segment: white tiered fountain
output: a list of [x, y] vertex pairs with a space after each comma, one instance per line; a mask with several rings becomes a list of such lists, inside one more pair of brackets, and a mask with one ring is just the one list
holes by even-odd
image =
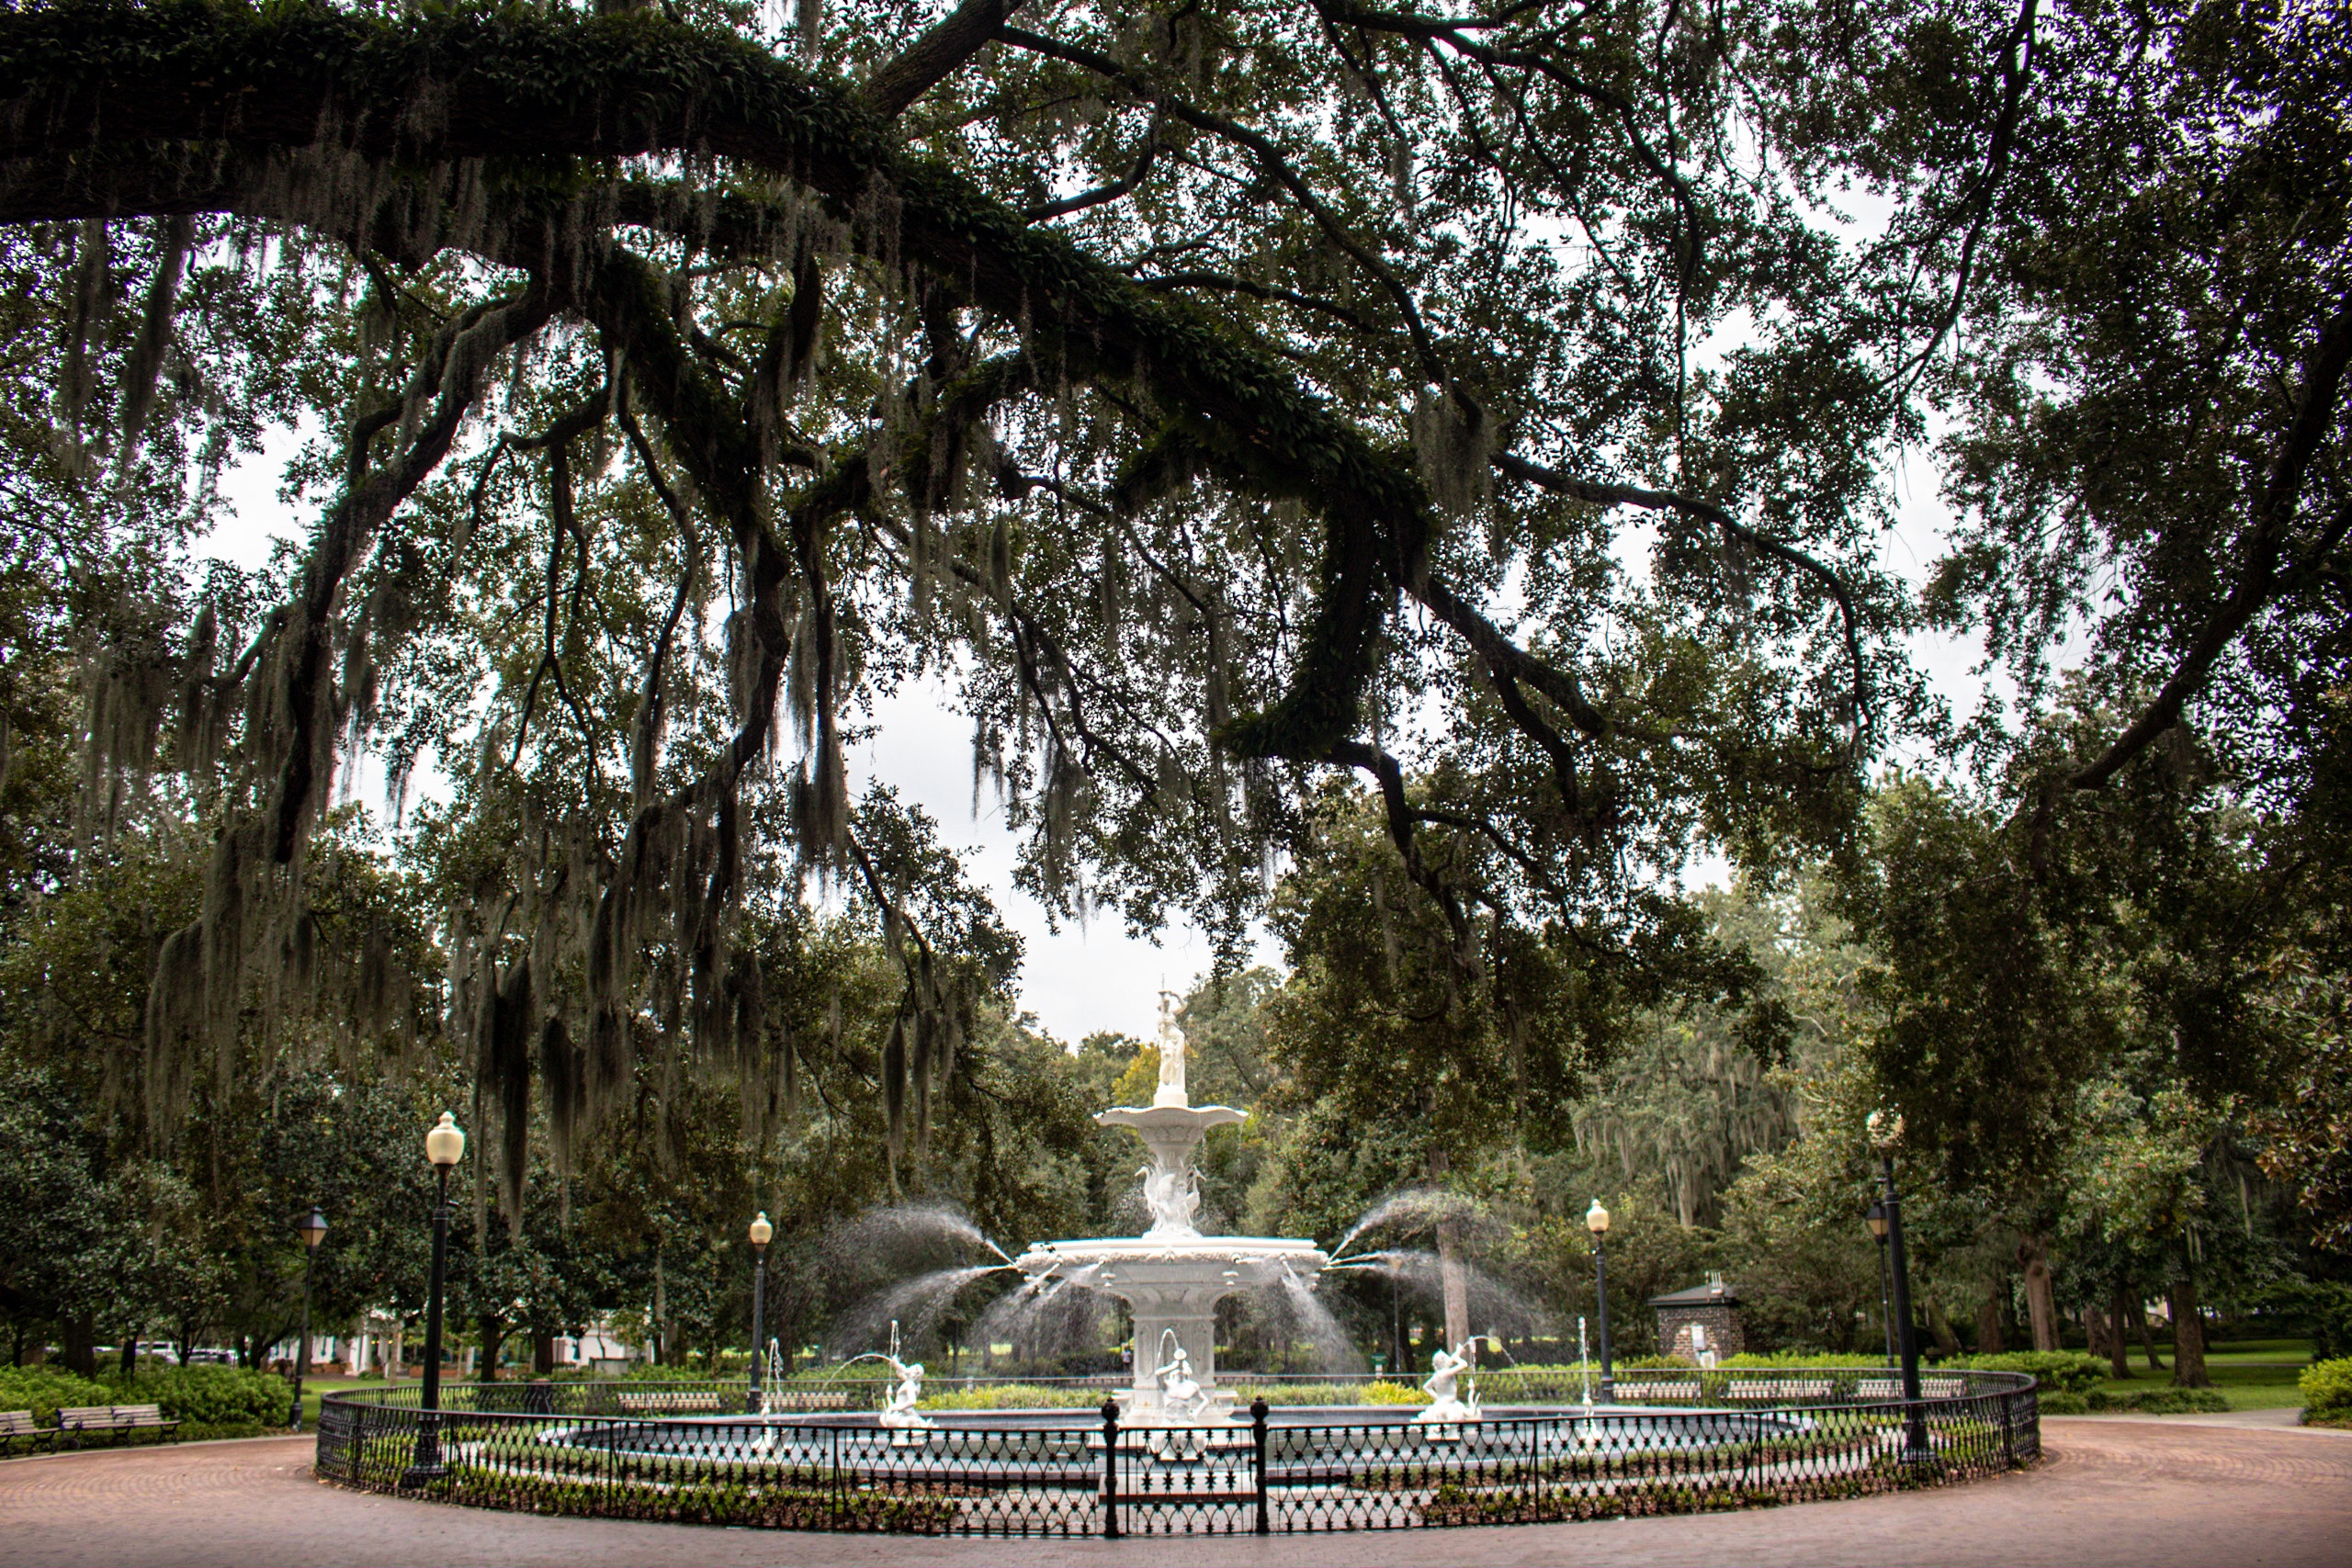
[[1162, 995], [1159, 1079], [1151, 1106], [1111, 1108], [1097, 1114], [1098, 1125], [1128, 1127], [1144, 1141], [1152, 1161], [1145, 1169], [1144, 1194], [1153, 1223], [1141, 1237], [1063, 1240], [1037, 1244], [1014, 1261], [1034, 1282], [1059, 1280], [1113, 1294], [1128, 1303], [1135, 1322], [1133, 1382], [1120, 1401], [1128, 1424], [1157, 1427], [1216, 1426], [1231, 1421], [1232, 1393], [1216, 1389], [1215, 1376], [1215, 1309], [1219, 1300], [1242, 1291], [1293, 1282], [1309, 1288], [1329, 1260], [1310, 1239], [1202, 1235], [1193, 1223], [1200, 1201], [1193, 1156], [1210, 1128], [1245, 1121], [1245, 1112], [1227, 1106], [1192, 1107], [1186, 1089], [1185, 1043]]

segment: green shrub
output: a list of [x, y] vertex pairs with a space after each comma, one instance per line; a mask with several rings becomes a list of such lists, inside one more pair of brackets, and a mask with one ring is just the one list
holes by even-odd
[[2298, 1382], [2304, 1405], [2304, 1417], [2307, 1422], [2334, 1422], [2352, 1417], [2352, 1356], [2322, 1361], [2304, 1370]]
[[0, 1366], [0, 1410], [30, 1409], [38, 1425], [53, 1426], [59, 1406], [109, 1404], [117, 1402], [112, 1390], [104, 1385], [53, 1365]]
[[2084, 1394], [2062, 1391], [2042, 1392], [2038, 1398], [2039, 1414], [2045, 1416], [2070, 1416], [2086, 1414], [2091, 1408], [2089, 1397]]
[[1027, 1384], [984, 1384], [967, 1388], [949, 1386], [927, 1391], [919, 1403], [920, 1409], [951, 1411], [997, 1409], [1098, 1409], [1103, 1397], [1098, 1390]]
[[[2045, 1390], [2086, 1396], [2107, 1381], [2110, 1364], [2103, 1358], [2073, 1351], [2018, 1351], [1967, 1357], [1953, 1364], [1977, 1370], [2020, 1372], [2034, 1376]], [[2045, 1399], [2042, 1409], [2051, 1409]]]
[[1420, 1405], [1430, 1403], [1429, 1396], [1417, 1388], [1399, 1382], [1381, 1380], [1363, 1384], [1357, 1392], [1356, 1403], [1366, 1405]]
[[200, 1365], [142, 1372], [130, 1380], [110, 1379], [106, 1404], [157, 1404], [164, 1416], [183, 1422], [182, 1438], [189, 1437], [194, 1427], [209, 1428], [282, 1427], [291, 1402], [291, 1383], [274, 1373], [233, 1367]]
[[[2226, 1413], [2230, 1408], [2225, 1396], [2214, 1389], [2186, 1389], [2162, 1385], [2142, 1390], [2120, 1391], [2095, 1389], [2086, 1396], [2088, 1409], [2095, 1413], [2160, 1415]], [[2046, 1413], [2052, 1408], [2046, 1397], [2041, 1406]]]

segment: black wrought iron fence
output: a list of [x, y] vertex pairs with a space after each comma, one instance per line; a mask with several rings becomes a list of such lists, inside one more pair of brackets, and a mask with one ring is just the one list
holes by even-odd
[[1487, 1377], [1481, 1420], [1431, 1423], [1412, 1406], [1275, 1406], [1261, 1397], [1225, 1426], [1167, 1427], [1122, 1424], [1116, 1408], [940, 1412], [933, 1427], [886, 1429], [856, 1405], [807, 1414], [742, 1415], [742, 1383], [501, 1383], [445, 1387], [441, 1410], [419, 1410], [414, 1386], [331, 1393], [322, 1402], [317, 1472], [353, 1487], [541, 1513], [797, 1529], [1035, 1536], [1280, 1532], [1619, 1517], [1822, 1499], [1965, 1480], [2029, 1463], [2041, 1454], [2033, 1382], [2015, 1373], [1972, 1371], [1933, 1375], [1912, 1407], [1881, 1369], [1641, 1373], [1617, 1383], [1618, 1405], [1535, 1408], [1546, 1387], [1521, 1386], [1505, 1405]]

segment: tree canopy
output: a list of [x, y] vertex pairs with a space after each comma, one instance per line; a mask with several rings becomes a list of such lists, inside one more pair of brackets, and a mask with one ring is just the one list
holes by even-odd
[[[1895, 987], [1878, 1067], [1955, 1150], [1990, 1076], [2059, 1089], [2097, 1066], [2070, 975], [2113, 963], [2172, 1026], [2172, 1065], [2208, 1089], [2246, 1079], [2238, 1044], [2281, 951], [2342, 971], [2352, 287], [2346, 21], [2325, 8], [1971, 0], [1899, 6], [1512, 3], [1441, 13], [1342, 3], [1011, 4], [457, 6], [57, 0], [0, 14], [0, 257], [8, 272], [0, 728], [11, 905], [147, 875], [153, 897], [70, 910], [142, 985], [42, 969], [17, 994], [101, 1059], [165, 1139], [202, 1095], [330, 1058], [470, 1079], [518, 1239], [537, 1114], [560, 1180], [600, 1130], [684, 1100], [678, 1071], [724, 1080], [753, 1136], [840, 1072], [882, 1103], [892, 1180], [940, 1096], [977, 1093], [1020, 946], [922, 816], [884, 788], [852, 795], [847, 754], [881, 696], [938, 680], [971, 718], [973, 772], [1023, 838], [1020, 882], [1059, 917], [1200, 922], [1235, 960], [1278, 874], [1335, 1027], [1369, 1007], [1473, 1097], [1568, 1098], [1652, 1009], [1702, 1006], [1768, 1056], [1788, 1043], [1758, 964], [1697, 918], [1672, 879], [1710, 853], [1756, 874], [1831, 864]], [[307, 433], [285, 492], [300, 544], [253, 574], [201, 559], [220, 473], [274, 423]], [[1980, 640], [2019, 701], [1951, 715], [1910, 658], [1933, 630]], [[1926, 463], [1958, 520], [1920, 584], [1893, 540], [1905, 462]], [[363, 755], [381, 760], [394, 812], [432, 775], [389, 863], [343, 802]], [[1869, 793], [1882, 761], [1924, 753], [1968, 771], [1958, 807]], [[809, 934], [824, 897], [877, 937], [888, 980]], [[1975, 1052], [1978, 1077], [1918, 1079], [1939, 1046]]]

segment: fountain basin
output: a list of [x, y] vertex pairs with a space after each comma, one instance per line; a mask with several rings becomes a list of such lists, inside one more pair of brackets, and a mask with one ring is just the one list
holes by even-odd
[[[1329, 1260], [1313, 1241], [1296, 1238], [1204, 1236], [1190, 1232], [1136, 1237], [1060, 1240], [1035, 1246], [1015, 1259], [1015, 1267], [1035, 1280], [1057, 1280], [1115, 1295], [1128, 1303], [1134, 1318], [1134, 1383], [1117, 1398], [1127, 1418], [1142, 1423], [1179, 1425], [1220, 1424], [1230, 1420], [1231, 1393], [1215, 1387], [1215, 1309], [1219, 1300], [1243, 1290], [1288, 1284], [1304, 1292]], [[1157, 1374], [1160, 1348], [1170, 1337], [1184, 1352], [1210, 1407], [1191, 1415], [1172, 1410]]]
[[[790, 1417], [684, 1417], [650, 1422], [586, 1422], [540, 1432], [542, 1445], [625, 1458], [729, 1468], [785, 1466], [851, 1473], [868, 1485], [904, 1483], [1094, 1487], [1102, 1475], [1104, 1427], [1080, 1410], [935, 1412], [936, 1427], [915, 1431], [884, 1429], [870, 1414]], [[1433, 1427], [1416, 1423], [1410, 1407], [1289, 1406], [1269, 1410], [1266, 1457], [1269, 1485], [1328, 1484], [1412, 1465], [1438, 1464], [1454, 1478], [1544, 1461], [1622, 1460], [1643, 1455], [1700, 1454], [1799, 1436], [1815, 1427], [1813, 1413], [1603, 1405], [1590, 1409], [1534, 1406], [1488, 1410], [1478, 1422]], [[1234, 1448], [1193, 1426], [1122, 1427], [1117, 1431], [1122, 1465], [1189, 1484], [1182, 1476], [1236, 1463]], [[1238, 1435], [1246, 1450], [1250, 1436], [1246, 1416]]]

